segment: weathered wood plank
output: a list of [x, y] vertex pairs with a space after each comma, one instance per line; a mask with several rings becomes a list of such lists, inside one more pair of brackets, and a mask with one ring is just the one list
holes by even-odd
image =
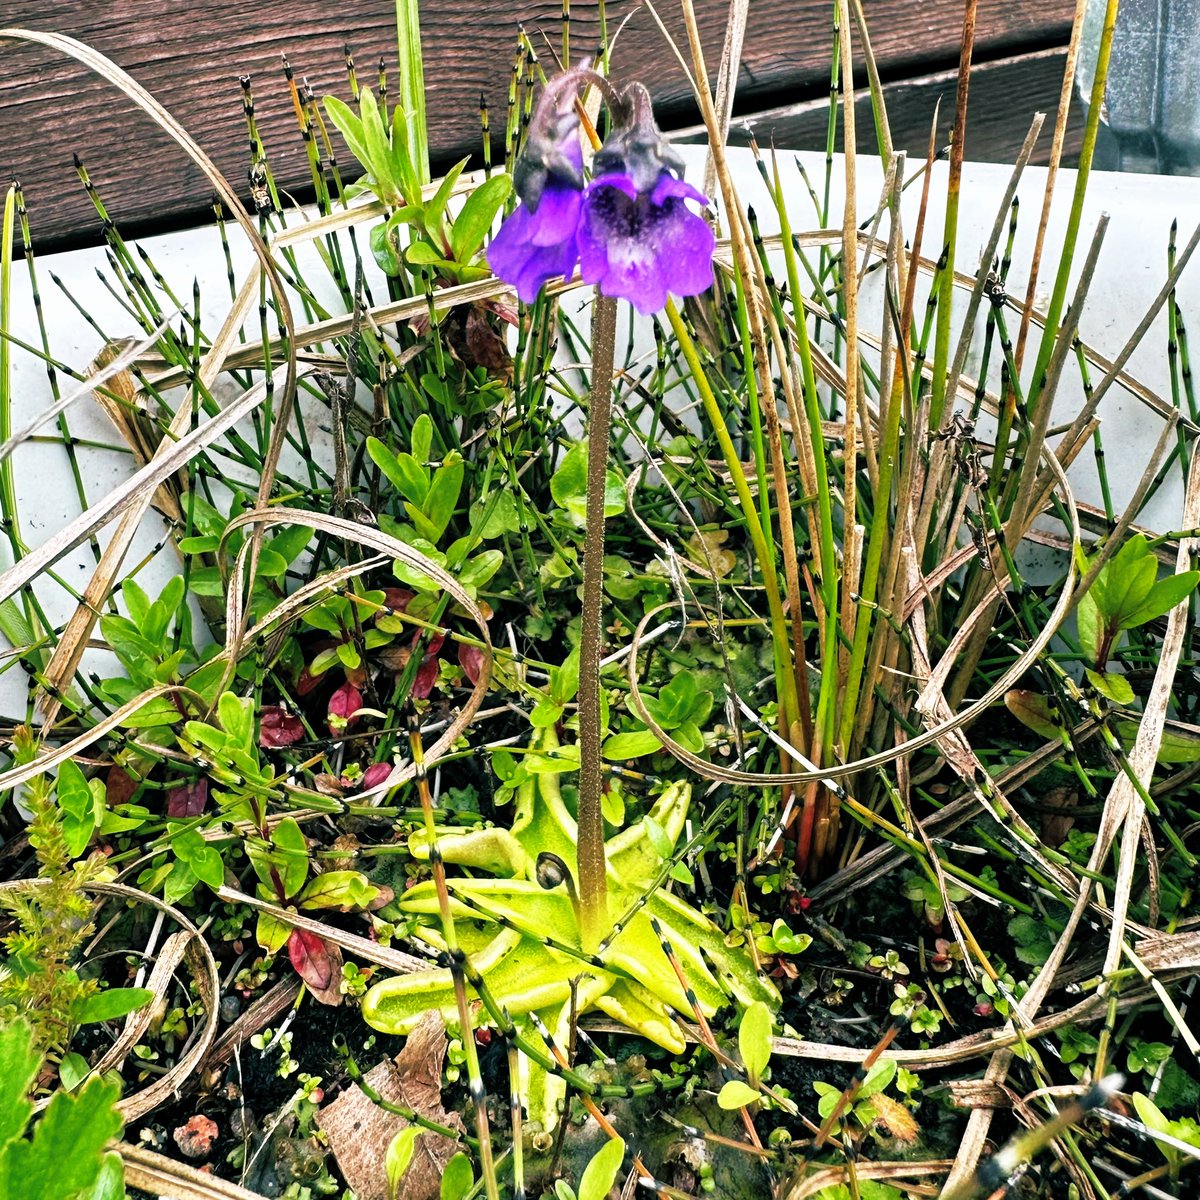
[[[1046, 121], [1030, 162], [1041, 165], [1048, 161], [1065, 65], [1065, 49], [1054, 49], [992, 61], [976, 67], [972, 72], [966, 142], [967, 158], [978, 161], [1013, 163], [1018, 155], [1035, 112], [1045, 113]], [[940, 99], [939, 147], [947, 146], [954, 116], [956, 72], [946, 71], [884, 85], [886, 105], [894, 148], [908, 152], [910, 161], [925, 158], [933, 115]], [[729, 144], [748, 145], [752, 136], [764, 150], [773, 145], [804, 150], [824, 149], [827, 141], [828, 98], [758, 112], [736, 120], [730, 129]], [[876, 145], [870, 96], [865, 90], [857, 95], [855, 107], [859, 152], [873, 153]], [[1084, 112], [1076, 94], [1072, 99], [1064, 146], [1064, 165], [1076, 162], [1083, 133]], [[703, 140], [702, 127], [693, 127], [675, 135], [677, 141]], [[836, 146], [841, 149], [840, 126]]]
[[[365, 80], [379, 55], [394, 60], [393, 0], [360, 0], [345, 15], [320, 0], [293, 0], [284, 6], [242, 0], [198, 4], [193, 0], [114, 0], [104, 5], [71, 0], [5, 0], [3, 24], [53, 30], [86, 40], [126, 69], [176, 114], [235, 182], [243, 182], [247, 165], [237, 77], [253, 75], [261, 127], [280, 183], [303, 188], [309, 169], [278, 66], [286, 50], [299, 76], [307, 76], [317, 94], [345, 91], [341, 44], [351, 41]], [[178, 151], [123, 99], [79, 67], [37, 47], [5, 46], [0, 85], [0, 176], [21, 178], [41, 247], [96, 240], [98, 224], [71, 171], [71, 152], [82, 155], [117, 221], [130, 233], [204, 218], [210, 191]], [[430, 0], [422, 6], [430, 127], [439, 162], [474, 152], [479, 144], [477, 104], [484, 92], [498, 124], [502, 119], [517, 25], [522, 20], [550, 61], [560, 37], [559, 0], [520, 5], [504, 1], [473, 10], [447, 0]], [[826, 82], [832, 37], [827, 0], [757, 1], [751, 7], [738, 93], [739, 107], [790, 103], [817, 95]], [[954, 65], [958, 52], [962, 5], [951, 0], [915, 5], [908, 0], [866, 0], [874, 50], [888, 79]], [[685, 76], [649, 16], [634, 0], [610, 0], [610, 30], [632, 14], [615, 45], [614, 76], [648, 81], [666, 125], [695, 119]], [[977, 39], [980, 59], [1065, 42], [1073, 0], [980, 0]], [[572, 7], [572, 55], [591, 50], [598, 40], [597, 0], [576, 0]], [[718, 60], [725, 10], [723, 0], [696, 0], [711, 66]]]

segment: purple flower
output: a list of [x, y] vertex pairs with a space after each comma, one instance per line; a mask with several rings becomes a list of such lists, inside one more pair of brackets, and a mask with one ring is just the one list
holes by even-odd
[[640, 190], [629, 173], [615, 173], [599, 176], [588, 188], [578, 238], [582, 280], [597, 285], [603, 295], [627, 299], [643, 314], [655, 313], [665, 307], [668, 292], [683, 298], [705, 292], [713, 283], [712, 260], [716, 238], [705, 221], [686, 206], [688, 199], [703, 206], [708, 201], [697, 189], [663, 169], [650, 190]]
[[[521, 201], [489, 246], [488, 261], [497, 276], [516, 287], [520, 300], [530, 304], [544, 284], [556, 276], [570, 277], [579, 262], [584, 282], [596, 285], [605, 296], [627, 299], [646, 315], [664, 308], [669, 292], [681, 297], [697, 295], [712, 286], [715, 237], [703, 218], [688, 208], [688, 201], [705, 207], [707, 198], [683, 180], [683, 161], [655, 124], [649, 92], [636, 82], [619, 93], [592, 71], [580, 67], [550, 81], [535, 111], [525, 149], [514, 170], [514, 188]], [[594, 158], [595, 179], [584, 190], [581, 149], [572, 97], [579, 86], [590, 81], [603, 90], [615, 120], [613, 132]]]
[[[503, 224], [488, 248], [488, 263], [497, 277], [515, 286], [522, 302], [532, 303], [543, 285], [553, 277], [571, 275], [578, 260], [577, 235], [584, 193], [579, 185], [557, 173], [549, 173], [536, 200], [531, 206], [525, 199]], [[576, 136], [564, 149], [567, 158], [579, 173], [582, 167], [581, 150]]]
[[572, 97], [578, 84], [570, 74], [558, 77], [545, 90], [534, 114], [525, 149], [514, 170], [514, 188], [522, 203], [506, 220], [488, 248], [488, 262], [496, 276], [516, 287], [520, 300], [532, 304], [542, 286], [553, 277], [572, 275], [578, 260], [576, 238], [583, 198], [582, 151]]

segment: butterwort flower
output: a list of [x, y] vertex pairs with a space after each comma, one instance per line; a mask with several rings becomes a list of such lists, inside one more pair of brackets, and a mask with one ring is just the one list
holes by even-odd
[[[669, 292], [681, 297], [696, 295], [711, 287], [715, 237], [704, 220], [687, 205], [707, 206], [707, 198], [683, 179], [684, 164], [654, 123], [649, 93], [636, 83], [618, 95], [604, 79], [583, 68], [557, 77], [547, 87], [534, 116], [526, 147], [514, 170], [514, 187], [522, 203], [505, 222], [488, 251], [489, 262], [496, 275], [515, 286], [522, 301], [531, 302], [545, 282], [558, 275], [570, 276], [578, 262], [584, 282], [596, 285], [605, 296], [628, 299], [643, 314], [663, 309]], [[595, 157], [593, 181], [584, 188], [577, 119], [573, 107], [573, 92], [584, 82], [595, 82], [607, 96], [615, 121], [613, 134]]]
[[663, 309], [669, 292], [681, 297], [699, 294], [711, 287], [715, 237], [704, 219], [687, 207], [688, 200], [702, 207], [709, 203], [704, 195], [682, 179], [683, 162], [654, 123], [649, 94], [641, 84], [632, 84], [622, 96], [628, 107], [628, 117], [595, 157], [596, 176], [588, 186], [578, 238], [582, 278], [608, 296], [627, 299], [644, 315]]
[[551, 83], [544, 92], [531, 123], [526, 148], [514, 168], [514, 189], [522, 202], [506, 220], [488, 248], [488, 264], [498, 277], [515, 286], [521, 301], [532, 304], [542, 286], [552, 278], [572, 275], [578, 260], [577, 236], [583, 200], [582, 152], [572, 98], [577, 81], [565, 74]]

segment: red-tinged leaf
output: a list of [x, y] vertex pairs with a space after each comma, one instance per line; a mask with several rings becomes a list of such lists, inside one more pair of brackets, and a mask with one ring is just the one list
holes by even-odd
[[170, 790], [167, 795], [166, 815], [171, 818], [184, 819], [199, 816], [204, 812], [208, 801], [208, 779], [203, 777]]
[[416, 594], [408, 589], [388, 587], [383, 589], [384, 595], [384, 602], [388, 608], [396, 612], [404, 612]]
[[426, 657], [422, 662], [416, 674], [412, 689], [412, 696], [419, 699], [427, 698], [433, 690], [438, 678], [438, 662], [436, 658]]
[[260, 716], [259, 747], [274, 749], [290, 746], [304, 737], [304, 728], [300, 719], [280, 706], [263, 706]]
[[458, 661], [466, 676], [472, 685], [477, 684], [484, 668], [486, 657], [484, 653], [480, 648], [464, 643], [458, 643]]
[[347, 681], [333, 693], [328, 703], [327, 718], [331, 732], [337, 733], [349, 727], [356, 720], [355, 715], [363, 705], [363, 697], [357, 688]]
[[385, 781], [392, 769], [392, 764], [384, 762], [373, 764], [366, 769], [359, 784], [359, 790], [365, 791], [380, 785]]
[[290, 960], [299, 977], [315, 992], [323, 992], [329, 988], [335, 977], [335, 972], [340, 971], [340, 962], [335, 964], [336, 947], [331, 946], [316, 935], [304, 930], [294, 929], [289, 937], [287, 945]]
[[[307, 696], [319, 687], [323, 681], [321, 677], [312, 675], [306, 665], [300, 673], [295, 686], [296, 694], [301, 697]], [[325, 642], [320, 648], [324, 648], [332, 643]]]
[[[432, 658], [437, 656], [440, 652], [444, 644], [446, 636], [444, 632], [439, 632], [432, 635], [424, 652], [426, 658]], [[419, 638], [425, 631], [418, 631]], [[414, 647], [416, 643], [416, 639], [414, 639]]]
[[109, 770], [106, 777], [106, 797], [109, 808], [129, 802], [139, 786], [139, 781], [136, 777], [132, 776], [121, 766], [114, 764]]

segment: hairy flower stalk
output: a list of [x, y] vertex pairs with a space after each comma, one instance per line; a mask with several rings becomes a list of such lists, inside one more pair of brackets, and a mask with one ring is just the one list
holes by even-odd
[[607, 903], [608, 892], [601, 798], [603, 787], [601, 756], [600, 667], [603, 645], [603, 566], [605, 535], [604, 506], [615, 351], [616, 300], [602, 296], [596, 298], [593, 313], [593, 362], [588, 414], [589, 432], [578, 707], [580, 758], [577, 859], [581, 945], [586, 952], [595, 953], [612, 925]]
[[[580, 790], [576, 864], [582, 948], [595, 952], [610, 926], [601, 803], [603, 783], [600, 747], [600, 665], [603, 637], [604, 494], [609, 440], [617, 298], [628, 299], [640, 313], [649, 314], [665, 308], [670, 293], [687, 298], [712, 286], [715, 237], [704, 220], [687, 205], [708, 205], [705, 196], [683, 180], [684, 163], [655, 125], [649, 93], [638, 83], [618, 94], [603, 77], [586, 68], [576, 68], [549, 82], [535, 110], [525, 148], [512, 173], [520, 203], [491, 243], [487, 258], [496, 275], [515, 287], [522, 302], [531, 303], [549, 279], [572, 276], [578, 264], [584, 282], [595, 285], [599, 294], [594, 308], [579, 698]], [[575, 94], [584, 84], [593, 84], [603, 93], [613, 117], [613, 134], [595, 156], [593, 180], [585, 184]]]

